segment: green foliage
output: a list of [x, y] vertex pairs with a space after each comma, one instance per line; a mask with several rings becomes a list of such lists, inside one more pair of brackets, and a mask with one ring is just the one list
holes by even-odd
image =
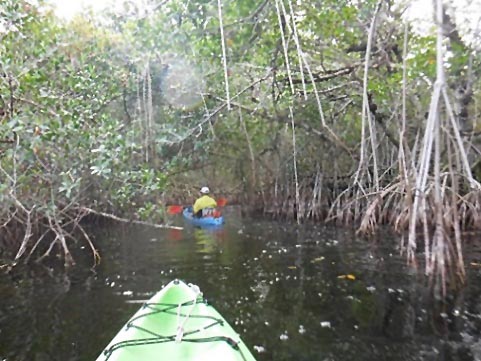
[[[95, 19], [78, 16], [66, 24], [56, 19], [52, 12], [42, 10], [26, 1], [4, 0], [0, 6], [2, 17], [0, 36], [1, 69], [0, 92], [0, 137], [12, 142], [2, 143], [0, 163], [5, 177], [0, 193], [4, 202], [13, 202], [9, 194], [12, 190], [25, 207], [39, 209], [74, 204], [127, 213], [131, 211], [144, 218], [162, 216], [157, 197], [175, 183], [186, 182], [196, 187], [198, 180], [221, 179], [219, 187], [239, 189], [237, 184], [258, 175], [257, 186], [269, 185], [282, 175], [291, 180], [293, 147], [290, 108], [295, 120], [298, 169], [302, 177], [310, 178], [320, 164], [328, 164], [329, 172], [334, 171], [333, 158], [342, 165], [335, 172], [350, 173], [355, 163], [351, 155], [340, 151], [342, 143], [356, 154], [361, 137], [361, 116], [363, 67], [367, 34], [377, 1], [371, 0], [355, 4], [351, 1], [283, 1], [281, 25], [274, 0], [223, 1], [224, 40], [219, 29], [217, 0], [170, 1], [150, 12], [140, 13], [131, 7], [124, 15], [110, 11]], [[384, 5], [376, 31], [370, 62], [368, 90], [381, 114], [392, 120], [388, 125], [396, 133], [400, 117], [400, 97], [403, 79], [402, 66], [403, 29], [399, 13]], [[434, 38], [409, 35], [407, 69], [409, 121], [414, 130], [423, 125], [420, 115], [428, 107], [430, 86], [435, 74]], [[463, 44], [453, 44], [450, 63], [453, 73], [462, 74], [469, 54]], [[221, 48], [222, 40], [226, 45], [228, 78], [232, 109], [228, 111], [224, 101], [227, 97]], [[316, 89], [329, 132], [322, 124]], [[288, 65], [284, 52], [280, 25], [284, 31]], [[298, 36], [300, 49], [293, 39]]]
[[[2, 4], [2, 13], [6, 15], [8, 30], [3, 36], [1, 68], [4, 74], [0, 83], [1, 103], [4, 117], [0, 125], [0, 138], [12, 141], [2, 144], [2, 156], [0, 160], [5, 182], [2, 182], [2, 197], [8, 199], [11, 193], [27, 210], [35, 206], [38, 213], [50, 214], [67, 206], [90, 206], [95, 203], [98, 208], [108, 208], [119, 203], [127, 209], [135, 209], [135, 202], [156, 199], [166, 184], [165, 175], [156, 171], [140, 159], [141, 146], [133, 140], [136, 135], [134, 129], [126, 129], [125, 117], [116, 110], [121, 107], [121, 98], [126, 85], [125, 80], [128, 73], [124, 60], [123, 45], [115, 35], [100, 28], [96, 28], [80, 18], [66, 27], [60, 24], [51, 12], [45, 12], [37, 9], [25, 1], [7, 1]], [[59, 212], [55, 217], [64, 218]]]

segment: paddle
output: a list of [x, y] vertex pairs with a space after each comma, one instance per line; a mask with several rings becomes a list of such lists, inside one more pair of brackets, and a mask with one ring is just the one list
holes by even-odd
[[177, 205], [172, 205], [167, 207], [167, 212], [172, 215], [178, 214], [182, 212], [184, 207], [185, 206]]
[[227, 199], [225, 198], [220, 198], [215, 202], [217, 202], [217, 206], [220, 207], [224, 207], [227, 203]]
[[[167, 211], [169, 214], [174, 215], [181, 213], [186, 206], [178, 205], [171, 205], [167, 207]], [[217, 201], [217, 206], [220, 207], [224, 207], [227, 203], [227, 199], [225, 198], [219, 198]]]

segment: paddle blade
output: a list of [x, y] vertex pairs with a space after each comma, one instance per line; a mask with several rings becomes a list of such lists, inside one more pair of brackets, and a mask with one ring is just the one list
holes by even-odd
[[182, 212], [183, 210], [183, 206], [179, 205], [172, 205], [167, 207], [167, 212], [172, 215], [178, 214]]
[[220, 207], [224, 207], [227, 203], [227, 199], [225, 198], [219, 198], [217, 201], [217, 206]]

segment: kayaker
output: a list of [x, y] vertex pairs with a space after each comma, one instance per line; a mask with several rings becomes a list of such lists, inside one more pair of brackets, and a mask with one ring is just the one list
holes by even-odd
[[193, 206], [193, 212], [194, 216], [199, 218], [206, 215], [204, 211], [210, 211], [207, 213], [211, 213], [217, 206], [217, 202], [213, 198], [209, 196], [210, 191], [208, 187], [205, 186], [200, 189], [201, 197], [198, 198], [195, 202]]

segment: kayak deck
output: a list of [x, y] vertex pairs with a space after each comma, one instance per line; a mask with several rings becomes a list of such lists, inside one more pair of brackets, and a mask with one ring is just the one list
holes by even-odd
[[162, 359], [176, 361], [185, 360], [212, 361], [219, 360], [234, 361], [255, 360], [250, 352], [239, 336], [219, 313], [203, 299], [202, 295], [196, 286], [188, 285], [181, 281], [176, 280], [171, 282], [159, 292], [154, 295], [126, 324], [98, 357], [97, 361], [108, 361], [158, 360]]
[[194, 225], [201, 226], [218, 226], [223, 224], [224, 220], [222, 216], [216, 217], [202, 217], [198, 218], [193, 216], [192, 208], [191, 207], [183, 209], [183, 214], [184, 218]]

